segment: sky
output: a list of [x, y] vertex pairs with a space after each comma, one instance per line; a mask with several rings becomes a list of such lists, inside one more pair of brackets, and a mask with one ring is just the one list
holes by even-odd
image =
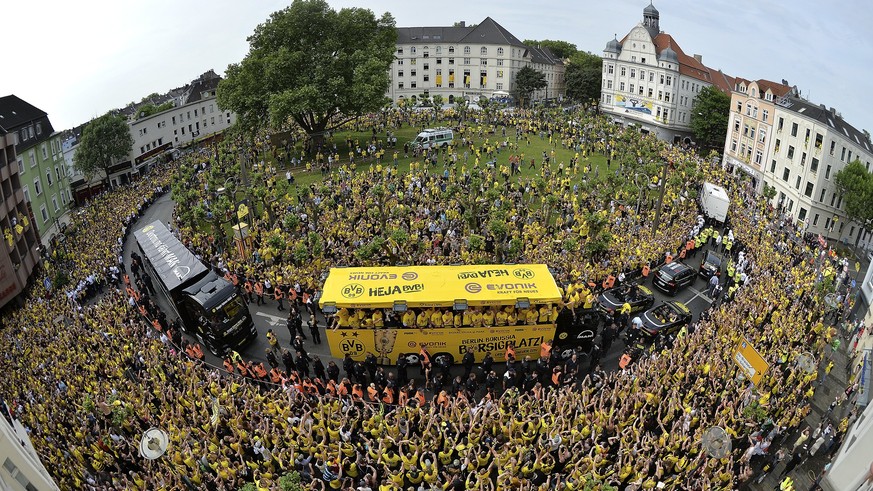
[[[247, 36], [272, 13], [290, 4], [288, 0], [140, 0], [34, 0], [2, 3], [0, 17], [4, 19], [0, 34], [9, 68], [0, 74], [0, 96], [14, 94], [48, 113], [55, 130], [68, 129], [154, 92], [162, 93], [185, 84], [211, 68], [221, 75], [229, 64], [241, 61], [248, 50]], [[786, 80], [814, 103], [835, 107], [852, 126], [873, 131], [873, 118], [867, 105], [857, 103], [858, 94], [871, 89], [870, 74], [873, 69], [873, 11], [866, 0], [819, 1], [729, 0], [661, 0], [654, 3], [660, 12], [660, 27], [677, 41], [687, 54], [701, 54], [705, 65], [745, 79]], [[557, 39], [574, 43], [580, 49], [602, 55], [603, 46], [616, 35], [620, 39], [640, 21], [648, 0], [553, 0], [546, 2], [503, 0], [499, 2], [378, 0], [366, 2], [327, 0], [333, 8], [362, 7], [393, 14], [398, 26], [451, 26], [456, 20], [477, 23], [489, 15], [520, 39]]]

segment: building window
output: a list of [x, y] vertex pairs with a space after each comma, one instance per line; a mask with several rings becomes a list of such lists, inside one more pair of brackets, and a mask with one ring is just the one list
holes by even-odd
[[805, 196], [810, 197], [812, 196], [813, 191], [814, 187], [813, 183], [809, 182], [807, 182], [805, 192]]
[[803, 220], [806, 218], [807, 214], [807, 209], [803, 208], [800, 208], [798, 216], [798, 220]]
[[429, 82], [429, 74], [425, 73], [423, 76], [423, 81], [427, 82], [428, 80]]
[[[400, 81], [402, 82], [398, 82], [398, 89], [404, 89], [404, 82]], [[184, 133], [184, 127], [183, 129], [183, 135]]]
[[607, 68], [607, 73], [609, 74], [613, 74], [614, 72], [614, 66], [611, 64], [609, 64]]
[[49, 219], [49, 215], [46, 209], [46, 206], [43, 204], [40, 208], [41, 215], [43, 224], [47, 223]]
[[471, 59], [469, 58], [464, 58], [464, 62], [463, 60], [464, 65], [470, 65], [471, 63]]
[[619, 89], [621, 91], [625, 91], [625, 84], [624, 82], [620, 82]]
[[769, 115], [769, 111], [766, 109], [764, 109], [763, 112], [763, 120], [764, 122], [768, 122]]
[[789, 160], [793, 159], [794, 153], [794, 149], [793, 145], [789, 145], [788, 150], [787, 157]]
[[436, 46], [435, 48], [435, 52], [436, 54], [440, 54], [442, 53], [442, 49], [441, 46]]
[[48, 186], [52, 186], [53, 183], [52, 174], [51, 170], [47, 170], [46, 173], [47, 180], [47, 184]]
[[486, 62], [488, 61], [487, 58], [482, 58], [480, 62], [481, 65], [483, 66], [487, 66], [488, 63]]
[[502, 70], [497, 70], [497, 78], [503, 78], [504, 76], [504, 71]]
[[652, 98], [653, 96], [653, 90], [654, 89], [650, 88], [648, 90], [648, 98]]
[[620, 74], [622, 77], [626, 76], [626, 67], [621, 67]]
[[796, 123], [792, 123], [791, 136], [796, 138], [798, 129], [798, 124]]
[[[734, 131], [737, 132], [739, 131], [740, 127], [740, 118], [738, 117], [735, 121], [734, 127]], [[659, 90], [659, 100], [661, 97], [661, 93]]]
[[413, 58], [411, 59], [410, 60], [410, 65], [414, 65], [413, 66], [417, 64], [417, 59]]
[[751, 117], [752, 109], [752, 107], [750, 103], [747, 103], [746, 106], [746, 116], [747, 116]]
[[54, 209], [55, 213], [56, 212], [60, 211], [60, 208], [58, 204], [57, 197], [58, 196], [54, 195], [52, 197], [52, 201]]
[[414, 46], [410, 47], [410, 52], [411, 54], [415, 54], [416, 52], [416, 48], [417, 47]]
[[787, 182], [790, 176], [790, 169], [786, 167], [783, 171], [783, 175], [782, 177], [783, 181]]
[[417, 83], [414, 79], [410, 84], [410, 88], [417, 88]]
[[842, 147], [842, 150], [840, 160], [844, 162], [845, 162], [846, 158], [846, 147]]
[[416, 77], [417, 72], [416, 71], [415, 69], [414, 69], [410, 71], [410, 76], [412, 77]]
[[771, 163], [770, 173], [775, 173], [776, 167], [777, 164], [775, 159], [773, 159]]
[[781, 116], [778, 121], [777, 132], [781, 132], [783, 128], [784, 122], [784, 120]]
[[613, 87], [613, 81], [611, 80], [607, 80], [607, 89], [612, 89]]
[[742, 113], [742, 103], [739, 101], [737, 101], [737, 105], [736, 112], [738, 113]]
[[404, 51], [402, 47], [401, 47], [397, 49], [397, 54], [399, 55], [403, 55]]
[[667, 76], [666, 79], [666, 85], [669, 86], [670, 86], [672, 81], [672, 77], [671, 76]]
[[397, 76], [400, 77], [404, 77], [404, 72], [403, 70], [399, 70]]
[[830, 206], [833, 207], [836, 199], [836, 193], [833, 193], [830, 202]]
[[731, 145], [731, 151], [732, 153], [736, 153], [737, 147], [737, 140], [735, 139], [733, 139]]
[[795, 188], [798, 189], [800, 188], [801, 180], [801, 176], [798, 176], [797, 175], [796, 180]]
[[636, 72], [636, 70], [632, 68], [630, 70], [630, 78], [635, 78]]
[[441, 65], [442, 63], [442, 58], [438, 58], [437, 57], [436, 62], [437, 65]]
[[818, 171], [819, 160], [816, 158], [812, 158], [810, 167], [810, 171], [814, 173]]
[[465, 55], [467, 55], [471, 53], [471, 50], [470, 46], [465, 46], [463, 51]]
[[756, 153], [755, 159], [755, 163], [759, 165], [762, 163], [763, 153], [759, 150], [757, 150]]
[[634, 84], [630, 84], [629, 87], [630, 88], [629, 92], [633, 93], [635, 89], [635, 85]]
[[831, 165], [827, 165], [826, 167], [825, 178], [827, 180], [829, 180], [830, 175], [831, 171]]
[[826, 189], [821, 189], [821, 191], [820, 196], [818, 201], [822, 203], [823, 203], [826, 195]]

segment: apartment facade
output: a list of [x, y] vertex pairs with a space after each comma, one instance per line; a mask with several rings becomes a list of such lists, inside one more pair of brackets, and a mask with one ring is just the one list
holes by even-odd
[[68, 220], [67, 214], [72, 197], [68, 177], [67, 168], [64, 161], [61, 134], [54, 132], [47, 113], [13, 95], [0, 98], [0, 112], [5, 129], [17, 136], [16, 152], [20, 178], [25, 199], [30, 202], [38, 234], [42, 243], [48, 246], [52, 237], [59, 233], [60, 229]]
[[660, 16], [658, 10], [651, 4], [643, 10], [643, 20], [638, 24], [620, 41], [616, 38], [608, 42], [603, 53], [603, 75], [600, 107], [603, 112], [614, 117], [616, 124], [637, 126], [642, 133], [653, 133], [660, 139], [677, 143], [692, 143], [690, 124], [695, 98], [704, 87], [714, 86], [726, 93], [730, 93], [734, 79], [720, 71], [705, 66], [700, 55], [688, 56], [672, 36], [660, 30]]
[[515, 75], [522, 67], [529, 66], [540, 71], [545, 75], [548, 87], [533, 94], [533, 100], [562, 99], [565, 93], [563, 61], [554, 56], [547, 48], [527, 46], [495, 21], [489, 17], [474, 26], [468, 27], [462, 23], [453, 27], [411, 27], [397, 28], [397, 43], [395, 59], [390, 68], [391, 80], [387, 94], [392, 101], [441, 95], [445, 102], [454, 102], [455, 98], [464, 97], [473, 102], [482, 97], [488, 98], [511, 94], [514, 88]]
[[0, 489], [12, 491], [52, 491], [60, 489], [45, 468], [31, 442], [26, 429], [19, 421], [13, 418], [5, 402], [0, 398]]
[[[775, 188], [776, 194], [771, 200], [772, 205], [795, 220], [807, 232], [819, 234], [828, 239], [845, 241], [853, 244], [857, 241], [866, 245], [871, 242], [871, 232], [862, 229], [855, 223], [849, 221], [842, 207], [843, 198], [836, 186], [835, 176], [847, 164], [857, 159], [870, 172], [873, 161], [873, 144], [867, 131], [857, 129], [843, 119], [836, 109], [814, 104], [791, 93], [775, 101], [771, 137], [773, 142], [761, 158], [763, 184]], [[726, 146], [733, 146], [733, 127], [728, 134]], [[732, 120], [736, 120], [735, 113], [739, 106], [732, 107]]]
[[[173, 99], [174, 107], [152, 115], [141, 117], [135, 112], [129, 116], [128, 126], [133, 142], [129, 156], [110, 167], [108, 180], [111, 187], [127, 184], [137, 177], [146, 174], [151, 166], [170, 151], [214, 136], [221, 133], [233, 124], [235, 116], [232, 112], [219, 110], [216, 99], [217, 86], [221, 79], [213, 70], [209, 70], [186, 86], [181, 94]], [[102, 191], [105, 175], [101, 172], [97, 173], [88, 181], [83, 173], [71, 168], [70, 181], [76, 201], [80, 202]], [[69, 135], [62, 143], [62, 157], [68, 164], [72, 164], [78, 143], [78, 135]]]
[[734, 90], [732, 91], [727, 135], [723, 155], [724, 164], [743, 171], [750, 175], [753, 186], [758, 193], [763, 192], [763, 174], [775, 141], [773, 129], [776, 115], [776, 102], [797, 91], [785, 83], [777, 83], [765, 80], [752, 81], [736, 77]]
[[[16, 297], [25, 287], [34, 269], [40, 260], [39, 247], [39, 238], [22, 184], [16, 152], [17, 133], [8, 132], [0, 122], [0, 228], [2, 232], [0, 239], [0, 307], [4, 306]], [[0, 121], [8, 119], [5, 114]]]
[[776, 190], [770, 204], [792, 218], [807, 232], [819, 234], [828, 239], [870, 245], [873, 234], [848, 220], [842, 207], [843, 198], [836, 186], [835, 175], [849, 163], [858, 159], [869, 172], [873, 161], [873, 144], [867, 131], [857, 129], [843, 119], [841, 114], [834, 109], [812, 103], [800, 97], [796, 88], [764, 80], [752, 81], [738, 79], [737, 86], [731, 97], [731, 110], [724, 151], [724, 163], [748, 173], [757, 191], [763, 194], [765, 186]]

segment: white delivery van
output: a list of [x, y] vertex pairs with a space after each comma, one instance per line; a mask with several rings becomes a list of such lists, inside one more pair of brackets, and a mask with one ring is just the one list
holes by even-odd
[[709, 182], [704, 182], [700, 198], [701, 208], [705, 216], [720, 223], [724, 223], [727, 217], [729, 206], [729, 197], [725, 189]]
[[429, 149], [432, 148], [441, 148], [446, 147], [453, 142], [453, 133], [452, 129], [446, 128], [437, 128], [435, 129], [426, 129], [417, 135], [417, 137], [410, 143], [413, 148]]

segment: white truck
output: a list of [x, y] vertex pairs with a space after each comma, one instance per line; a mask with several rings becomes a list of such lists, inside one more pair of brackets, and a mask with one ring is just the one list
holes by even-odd
[[709, 182], [705, 182], [700, 196], [700, 202], [703, 215], [720, 223], [724, 223], [727, 217], [730, 201], [729, 197], [725, 189]]

